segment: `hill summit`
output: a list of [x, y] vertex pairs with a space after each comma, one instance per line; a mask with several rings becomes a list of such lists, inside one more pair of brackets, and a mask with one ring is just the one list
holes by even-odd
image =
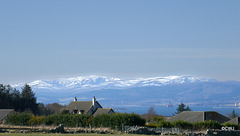
[[[60, 89], [74, 89], [78, 90], [83, 89], [119, 89], [137, 87], [158, 86], [160, 86], [172, 84], [176, 84], [191, 83], [198, 82], [217, 81], [213, 79], [208, 79], [191, 76], [175, 76], [157, 77], [145, 78], [125, 79], [115, 78], [102, 76], [90, 75], [92, 76], [87, 76], [68, 78], [63, 78], [55, 80], [50, 81], [48, 80], [37, 80], [32, 82], [26, 83], [29, 84], [32, 88], [43, 89], [49, 89], [53, 90]], [[24, 85], [25, 84], [16, 84], [12, 86], [17, 88]]]

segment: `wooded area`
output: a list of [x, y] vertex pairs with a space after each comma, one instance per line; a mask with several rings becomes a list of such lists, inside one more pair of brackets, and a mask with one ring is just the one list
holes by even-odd
[[0, 109], [13, 109], [17, 112], [21, 112], [32, 113], [35, 115], [48, 115], [58, 113], [64, 108], [64, 106], [57, 103], [49, 104], [45, 105], [41, 103], [37, 103], [37, 99], [35, 96], [35, 94], [32, 89], [28, 84], [25, 84], [21, 89], [21, 93], [20, 91], [16, 89], [11, 87], [10, 85], [6, 85], [0, 84]]

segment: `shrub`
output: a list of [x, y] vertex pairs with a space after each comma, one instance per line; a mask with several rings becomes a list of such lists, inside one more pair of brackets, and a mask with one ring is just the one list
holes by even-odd
[[100, 126], [106, 127], [110, 127], [114, 128], [116, 126], [128, 125], [131, 126], [144, 126], [145, 124], [145, 120], [140, 117], [139, 115], [132, 113], [133, 114], [121, 113], [117, 113], [113, 114], [110, 114], [112, 115], [106, 114], [98, 115], [92, 118], [91, 125], [94, 127], [102, 127]]
[[15, 114], [8, 115], [5, 121], [5, 124], [16, 125], [20, 125], [25, 126], [29, 125], [28, 123], [31, 118], [33, 115], [28, 113], [24, 113], [18, 114], [20, 113], [13, 113]]
[[89, 125], [88, 120], [92, 118], [88, 115], [84, 115], [80, 114], [79, 116], [79, 114], [75, 114], [74, 116], [73, 114], [73, 117], [71, 121], [72, 126], [71, 124], [72, 128], [74, 124], [75, 125], [81, 127], [85, 127]]
[[110, 115], [106, 114], [101, 114], [103, 115], [98, 115], [93, 118], [91, 122], [92, 126], [97, 127], [109, 127], [111, 123], [110, 120]]
[[48, 125], [58, 125], [63, 124], [68, 127], [77, 127], [75, 126], [86, 127], [88, 125], [87, 122], [90, 117], [89, 115], [77, 114], [53, 114], [55, 115], [50, 115], [44, 118], [43, 120], [43, 124]]
[[55, 113], [54, 115], [50, 115], [45, 117], [43, 121], [43, 124], [48, 125], [58, 125], [57, 120], [57, 116]]
[[196, 122], [193, 124], [195, 129], [220, 129], [221, 127], [220, 123], [219, 123], [216, 121], [209, 120], [209, 121], [200, 122]]
[[158, 122], [157, 127], [160, 128], [164, 127], [165, 128], [171, 128], [172, 127], [171, 122], [162, 120]]
[[55, 114], [44, 117], [45, 116], [35, 116], [31, 114], [24, 113], [20, 114], [10, 114], [6, 119], [6, 124], [17, 125], [28, 125], [30, 126], [43, 124], [46, 125], [53, 125], [58, 126], [56, 125], [64, 124], [64, 126], [71, 127], [85, 127], [89, 125], [90, 124], [94, 127], [109, 127], [114, 128], [117, 126], [127, 125], [132, 126], [144, 126], [145, 124], [145, 120], [140, 117], [139, 115], [132, 113], [133, 114], [121, 113], [117, 113], [109, 115], [110, 114], [105, 114], [94, 116], [85, 115], [81, 114]]
[[196, 129], [204, 129], [204, 122], [196, 121], [198, 122], [195, 122], [193, 125], [195, 130]]
[[43, 123], [43, 121], [44, 117], [42, 116], [37, 116], [31, 115], [31, 117], [29, 121], [28, 120], [28, 125], [32, 126], [35, 125], [39, 125]]
[[148, 123], [144, 125], [147, 127], [156, 128], [157, 126], [157, 124], [153, 123]]
[[234, 127], [234, 129], [239, 129], [239, 126], [238, 125], [233, 123], [226, 122], [221, 125], [224, 127]]
[[192, 129], [193, 128], [193, 124], [186, 121], [181, 120], [177, 120], [175, 121], [174, 121], [171, 123], [173, 127], [176, 127], [186, 129]]
[[220, 123], [216, 121], [210, 120], [208, 121], [204, 121], [203, 124], [203, 128], [208, 129], [220, 129], [221, 127]]
[[125, 117], [126, 123], [125, 125], [136, 126], [144, 126], [145, 124], [146, 123], [144, 119], [143, 119], [138, 115], [134, 113], [128, 114], [125, 113]]

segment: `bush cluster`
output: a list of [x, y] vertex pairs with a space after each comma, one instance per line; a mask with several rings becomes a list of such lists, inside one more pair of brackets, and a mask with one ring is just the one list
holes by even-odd
[[145, 124], [145, 120], [140, 117], [139, 115], [132, 113], [133, 114], [121, 113], [109, 114], [105, 114], [94, 116], [85, 115], [79, 114], [55, 114], [47, 116], [34, 116], [33, 114], [21, 113], [22, 114], [14, 113], [16, 114], [12, 114], [7, 117], [5, 122], [6, 124], [17, 125], [31, 126], [38, 125], [57, 125], [64, 124], [64, 126], [71, 127], [85, 127], [89, 125], [93, 127], [111, 127], [113, 128], [117, 126], [127, 125], [132, 126], [136, 125], [139, 126], [144, 126]]
[[222, 124], [223, 127], [234, 127], [235, 129], [239, 129], [239, 126], [237, 124], [225, 122], [225, 123]]
[[86, 127], [88, 125], [88, 121], [90, 117], [91, 116], [80, 114], [55, 114], [51, 115], [44, 117], [43, 122], [44, 125], [58, 125], [63, 124], [68, 127]]
[[9, 116], [8, 115], [5, 121], [6, 124], [14, 125], [18, 125], [25, 126], [29, 125], [29, 122], [32, 116], [32, 114], [27, 113], [23, 113], [19, 114], [16, 113], [12, 114]]
[[[146, 122], [139, 115], [132, 113], [133, 114], [121, 113], [109, 114], [105, 114], [94, 116], [85, 115], [79, 114], [55, 114], [47, 116], [34, 116], [33, 114], [25, 113], [15, 113], [8, 116], [7, 117], [5, 121], [5, 124], [16, 125], [25, 126], [46, 125], [53, 125], [58, 126], [56, 125], [64, 124], [64, 126], [71, 127], [85, 127], [89, 126], [94, 127], [107, 127], [114, 128], [127, 125], [132, 126], [144, 126]], [[230, 127], [234, 127], [235, 129], [239, 129], [238, 125], [230, 123], [225, 123], [221, 124], [216, 121], [209, 120], [209, 121], [191, 123], [181, 120], [179, 120], [171, 122], [166, 121], [162, 119], [163, 120], [159, 120], [157, 124], [152, 123], [148, 124], [145, 125], [149, 127], [168, 128], [174, 127], [186, 129], [219, 129], [224, 126]]]
[[29, 121], [28, 120], [28, 125], [33, 126], [42, 124], [43, 122], [44, 117], [42, 116], [37, 116], [31, 115], [31, 117]]

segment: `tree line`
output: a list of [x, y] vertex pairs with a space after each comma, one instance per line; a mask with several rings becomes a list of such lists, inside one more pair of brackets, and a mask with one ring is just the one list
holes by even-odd
[[37, 99], [35, 96], [35, 94], [32, 89], [28, 84], [26, 84], [21, 88], [21, 92], [15, 88], [13, 88], [9, 85], [6, 85], [0, 84], [0, 109], [13, 109], [17, 112], [23, 112], [32, 113], [35, 115], [48, 115], [58, 113], [64, 108], [64, 106], [57, 103], [50, 104], [44, 105], [41, 103], [37, 103]]
[[11, 109], [11, 108], [15, 110], [16, 111], [21, 112], [26, 111], [30, 111], [35, 114], [37, 113], [38, 105], [36, 102], [36, 99], [35, 94], [32, 90], [30, 86], [26, 84], [21, 88], [22, 90], [21, 94], [20, 91], [14, 88], [14, 90], [10, 85], [6, 85], [0, 84], [0, 108], [3, 109]]

